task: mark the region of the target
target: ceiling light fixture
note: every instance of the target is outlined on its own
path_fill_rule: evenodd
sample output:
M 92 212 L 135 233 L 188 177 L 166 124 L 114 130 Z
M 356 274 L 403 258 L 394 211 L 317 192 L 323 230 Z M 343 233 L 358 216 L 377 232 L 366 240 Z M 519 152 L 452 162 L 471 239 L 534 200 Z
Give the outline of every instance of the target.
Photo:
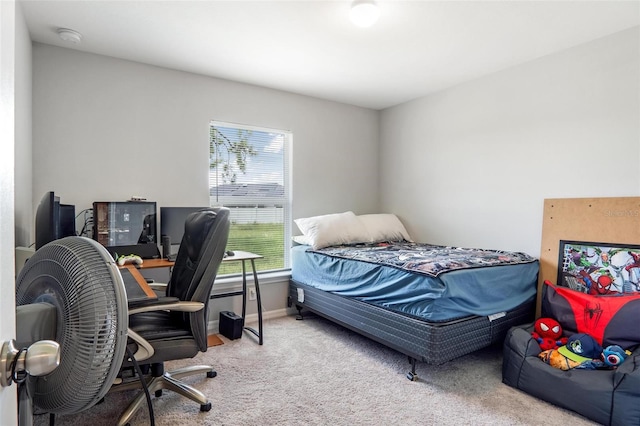
M 375 1 L 373 0 L 354 0 L 351 6 L 350 19 L 354 24 L 360 27 L 370 27 L 377 21 L 380 15 L 380 11 Z
M 70 29 L 63 28 L 59 28 L 57 31 L 58 36 L 64 41 L 73 43 L 78 44 L 80 43 L 82 39 L 82 35 L 78 32 Z

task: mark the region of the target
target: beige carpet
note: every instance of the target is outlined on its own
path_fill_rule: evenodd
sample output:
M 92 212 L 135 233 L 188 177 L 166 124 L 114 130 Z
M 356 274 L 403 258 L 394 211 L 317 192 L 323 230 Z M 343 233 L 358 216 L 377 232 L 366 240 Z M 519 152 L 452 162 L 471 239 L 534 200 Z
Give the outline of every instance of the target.
M 294 317 L 285 317 L 264 321 L 265 345 L 259 346 L 251 334 L 245 333 L 242 338 L 232 341 L 223 338 L 224 344 L 212 348 L 192 360 L 170 363 L 174 367 L 190 364 L 212 363 L 218 372 L 217 378 L 193 377 L 186 380 L 206 393 L 214 405 L 210 412 L 200 412 L 198 405 L 166 390 L 161 398 L 153 398 L 157 425 L 401 425 L 518 425 L 569 424 L 576 426 L 593 424 L 580 416 L 553 406 L 507 386 L 501 383 L 501 348 L 488 348 L 441 366 L 418 365 L 419 382 L 410 382 L 405 376 L 410 364 L 405 356 L 315 316 L 309 316 L 298 322 Z M 65 426 L 89 425 L 94 426 L 113 425 L 131 393 L 107 395 L 105 402 L 77 415 L 56 416 L 56 425 Z M 134 419 L 132 426 L 150 424 L 146 407 Z M 36 416 L 36 425 L 47 425 L 48 416 Z

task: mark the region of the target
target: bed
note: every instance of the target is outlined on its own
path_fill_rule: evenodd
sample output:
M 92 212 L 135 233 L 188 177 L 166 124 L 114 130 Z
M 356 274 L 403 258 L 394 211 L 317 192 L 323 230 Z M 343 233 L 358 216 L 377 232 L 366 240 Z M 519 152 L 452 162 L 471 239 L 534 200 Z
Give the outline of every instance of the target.
M 416 361 L 438 365 L 495 343 L 501 343 L 510 327 L 533 321 L 538 269 L 538 260 L 522 253 L 452 247 L 413 242 L 395 215 L 370 215 L 366 218 L 353 215 L 349 227 L 331 220 L 323 229 L 331 231 L 332 238 L 326 238 L 327 232 L 315 233 L 322 225 L 310 230 L 307 223 L 297 220 L 298 227 L 305 233 L 291 250 L 292 274 L 289 286 L 289 306 L 296 306 L 301 319 L 305 310 L 315 313 L 407 355 L 412 369 L 406 375 L 411 380 L 417 380 Z M 356 232 L 351 228 L 359 224 L 364 225 Z M 381 226 L 388 231 L 380 232 Z

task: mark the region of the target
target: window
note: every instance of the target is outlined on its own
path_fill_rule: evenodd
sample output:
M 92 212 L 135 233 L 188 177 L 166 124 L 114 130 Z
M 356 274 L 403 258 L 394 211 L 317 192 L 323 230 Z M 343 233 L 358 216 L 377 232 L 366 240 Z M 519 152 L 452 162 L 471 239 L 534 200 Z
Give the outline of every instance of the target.
M 246 251 L 262 255 L 264 259 L 256 260 L 257 271 L 278 270 L 289 268 L 290 214 L 290 199 L 289 158 L 292 136 L 290 132 L 212 121 L 210 127 L 209 184 L 210 206 L 224 206 L 230 209 L 231 226 L 227 249 Z M 241 262 L 222 263 L 219 274 L 241 273 Z

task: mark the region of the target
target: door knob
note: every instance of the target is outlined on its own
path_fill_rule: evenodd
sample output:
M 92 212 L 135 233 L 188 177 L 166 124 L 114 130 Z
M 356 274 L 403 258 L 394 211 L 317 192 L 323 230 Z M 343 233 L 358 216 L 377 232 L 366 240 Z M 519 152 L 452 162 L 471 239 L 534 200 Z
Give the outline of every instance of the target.
M 57 342 L 50 340 L 41 340 L 33 343 L 28 348 L 16 349 L 14 339 L 3 342 L 0 354 L 0 383 L 3 387 L 10 386 L 13 381 L 17 380 L 19 375 L 26 373 L 32 376 L 40 376 L 48 374 L 56 368 L 60 362 L 60 346 Z

